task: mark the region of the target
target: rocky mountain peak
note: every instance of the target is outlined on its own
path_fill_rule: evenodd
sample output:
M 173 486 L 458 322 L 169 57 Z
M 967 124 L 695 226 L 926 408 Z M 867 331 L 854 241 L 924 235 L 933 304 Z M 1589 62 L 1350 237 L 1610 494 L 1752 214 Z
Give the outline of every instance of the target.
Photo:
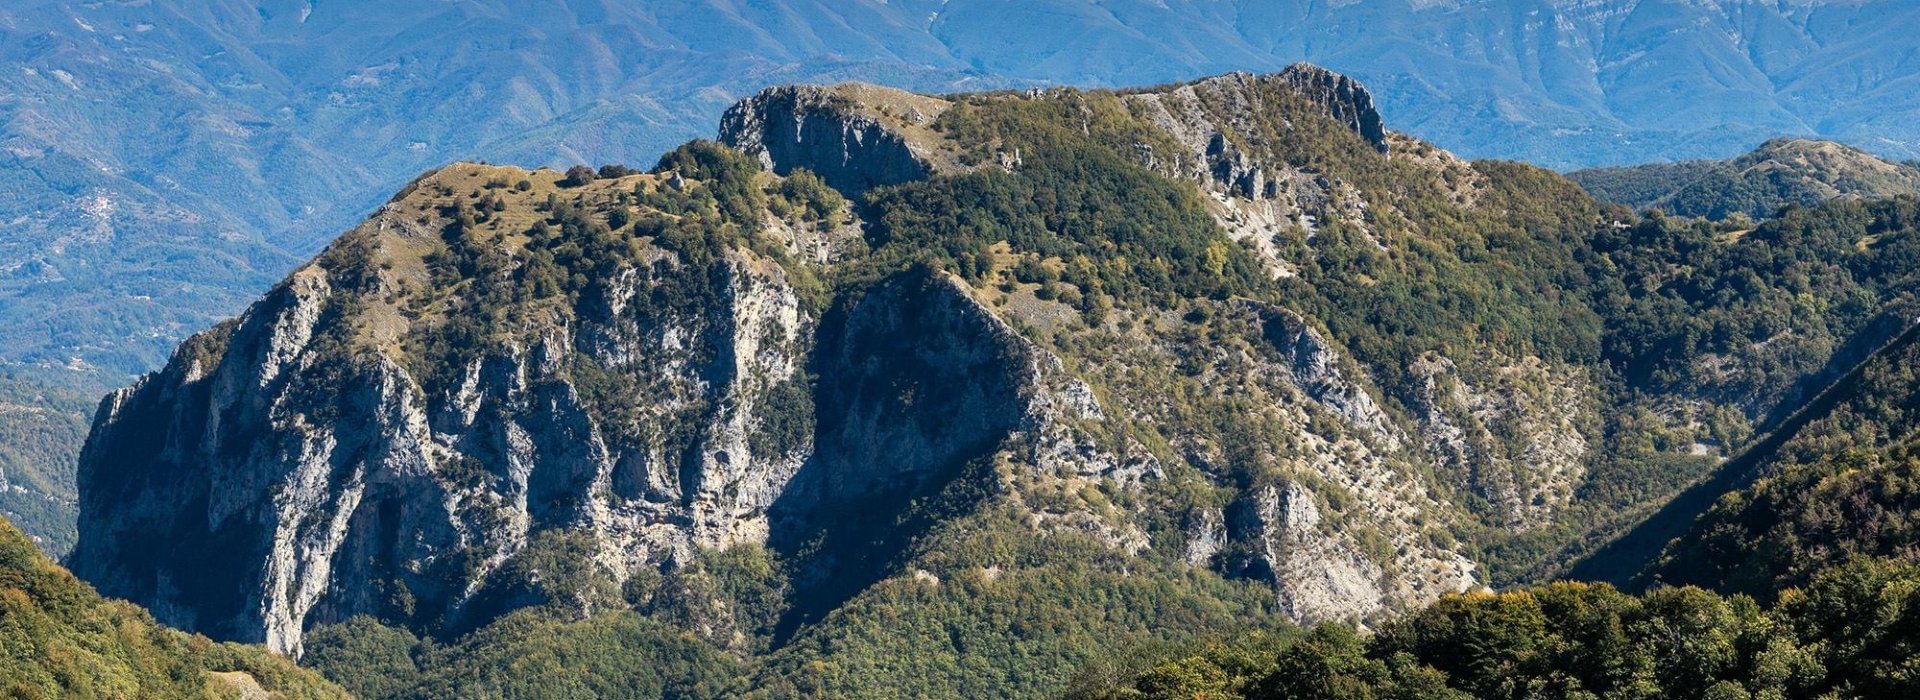
M 1387 134 L 1382 118 L 1376 109 L 1371 93 L 1355 79 L 1309 63 L 1295 63 L 1272 77 L 1291 86 L 1295 90 L 1322 105 L 1331 116 L 1356 132 L 1384 154 L 1388 151 Z
M 1416 405 L 1386 389 L 1421 380 L 1358 354 L 1310 286 L 1357 284 L 1328 260 L 1379 261 L 1423 235 L 1422 212 L 1491 219 L 1512 210 L 1477 203 L 1492 173 L 1380 128 L 1364 88 L 1328 72 L 1300 66 L 1272 77 L 1236 74 L 1147 91 L 1053 90 L 926 97 L 859 84 L 768 89 L 728 111 L 718 142 L 690 142 L 644 173 L 614 166 L 558 173 L 459 163 L 425 175 L 234 320 L 189 340 L 166 368 L 105 402 L 81 464 L 83 520 L 74 566 L 108 593 L 142 602 L 171 624 L 298 653 L 308 629 L 366 615 L 427 634 L 457 635 L 534 605 L 582 616 L 615 607 L 673 616 L 702 639 L 732 651 L 782 642 L 875 587 L 1027 568 L 1101 566 L 1102 575 L 1213 576 L 1294 621 L 1368 620 L 1486 580 L 1453 531 L 1484 521 L 1519 531 L 1552 519 L 1584 471 L 1591 380 L 1533 355 L 1436 354 L 1428 399 Z M 761 553 L 790 582 L 775 620 L 749 619 L 693 580 L 711 556 L 738 549 Z M 1484 517 L 1462 504 L 1465 492 L 1501 511 Z
M 952 104 L 946 100 L 863 83 L 844 83 L 831 86 L 788 86 L 769 88 L 729 108 L 720 121 L 719 140 L 759 160 L 767 169 L 784 175 L 797 167 L 805 167 L 848 196 L 856 196 L 872 188 L 925 178 L 934 170 L 940 139 L 928 127 Z
M 765 537 L 765 510 L 798 466 L 809 433 L 767 427 L 761 410 L 797 373 L 816 316 L 804 310 L 783 266 L 737 243 L 748 229 L 789 240 L 822 226 L 772 214 L 757 200 L 717 204 L 715 189 L 759 193 L 761 175 L 740 157 L 709 146 L 672 170 L 594 178 L 462 163 L 427 174 L 235 320 L 187 341 L 165 369 L 106 399 L 82 460 L 80 479 L 88 513 L 73 565 L 105 592 L 142 601 L 164 620 L 223 638 L 265 642 L 275 650 L 297 654 L 305 627 L 367 613 L 435 630 L 461 630 L 507 610 L 544 601 L 591 608 L 526 559 L 564 555 L 616 582 L 637 568 L 684 562 L 694 549 Z M 781 204 L 830 211 L 838 198 Z M 624 397 L 635 393 L 658 397 L 641 406 Z
M 967 143 L 944 130 L 940 117 L 957 102 L 1010 100 L 1038 102 L 1078 99 L 1079 89 L 1061 88 L 934 97 L 860 83 L 832 85 L 771 87 L 729 108 L 721 122 L 719 140 L 758 159 L 772 171 L 784 174 L 797 167 L 811 170 L 848 196 L 857 196 L 872 188 L 916 180 L 937 173 L 963 172 L 980 166 L 979 159 L 963 159 L 962 152 L 983 145 Z M 1118 92 L 1129 101 L 1178 101 L 1196 110 L 1160 125 L 1194 147 L 1196 158 L 1214 160 L 1212 177 L 1229 181 L 1252 198 L 1259 195 L 1266 178 L 1244 170 L 1253 166 L 1231 162 L 1235 151 L 1258 146 L 1262 136 L 1251 132 L 1256 112 L 1271 99 L 1294 99 L 1353 132 L 1382 155 L 1389 151 L 1388 133 L 1367 89 L 1354 79 L 1311 64 L 1300 63 L 1274 74 L 1230 73 L 1172 86 Z M 1006 168 L 1019 166 L 1018 152 L 999 150 L 984 164 Z

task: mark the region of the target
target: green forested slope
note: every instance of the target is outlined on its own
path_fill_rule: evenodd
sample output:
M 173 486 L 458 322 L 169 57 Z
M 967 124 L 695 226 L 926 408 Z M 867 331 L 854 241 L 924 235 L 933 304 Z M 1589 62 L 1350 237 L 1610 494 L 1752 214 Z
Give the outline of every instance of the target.
M 824 697 L 1047 697 L 1067 684 L 1077 669 L 1118 649 L 1161 643 L 1184 643 L 1223 631 L 1288 627 L 1274 616 L 1262 586 L 1137 563 L 1124 570 L 1094 542 L 1014 544 L 1020 533 L 1005 523 L 999 532 L 973 525 L 975 542 L 1019 547 L 1023 567 L 962 568 L 922 563 L 935 571 L 889 579 L 868 588 L 783 644 L 766 629 L 753 631 L 731 650 L 712 642 L 713 626 L 754 619 L 771 621 L 794 600 L 764 595 L 766 569 L 705 565 L 697 574 L 672 576 L 635 608 L 584 617 L 554 608 L 523 610 L 454 642 L 437 642 L 365 618 L 314 632 L 302 662 L 366 698 L 491 697 L 524 698 L 577 697 L 779 698 Z M 715 599 L 701 589 L 724 591 Z M 729 608 L 753 615 L 730 616 Z
M 1190 698 L 1333 699 L 1705 698 L 1714 700 L 1912 697 L 1920 688 L 1920 570 L 1911 565 L 1865 560 L 1827 570 L 1767 609 L 1744 596 L 1725 597 L 1697 588 L 1667 588 L 1635 597 L 1601 584 L 1562 583 L 1498 594 L 1474 594 L 1448 598 L 1364 637 L 1345 627 L 1323 626 L 1295 640 L 1256 636 L 1138 657 L 1117 664 L 1089 667 L 1067 696 L 1082 699 L 1185 700 Z
M 1842 386 L 1822 415 L 1752 458 L 1756 481 L 1720 497 L 1642 573 L 1643 582 L 1700 585 L 1767 598 L 1855 555 L 1910 559 L 1920 539 L 1920 486 L 1915 438 L 1920 430 L 1920 345 L 1905 337 L 1861 366 L 1857 379 Z
M 312 699 L 349 697 L 340 688 L 257 647 L 218 643 L 162 627 L 145 612 L 128 603 L 101 599 L 91 588 L 46 558 L 20 531 L 0 519 L 0 694 L 10 698 L 94 698 L 137 699 L 263 697 L 247 693 L 256 690 L 271 698 Z
M 1920 200 L 1905 198 L 1842 202 L 1794 211 L 1751 228 L 1656 216 L 1599 234 L 1590 242 L 1597 255 L 1593 270 L 1598 311 L 1608 322 L 1606 355 L 1626 383 L 1643 391 L 1695 396 L 1738 408 L 1762 426 L 1784 408 L 1791 408 L 1898 332 L 1920 304 Z

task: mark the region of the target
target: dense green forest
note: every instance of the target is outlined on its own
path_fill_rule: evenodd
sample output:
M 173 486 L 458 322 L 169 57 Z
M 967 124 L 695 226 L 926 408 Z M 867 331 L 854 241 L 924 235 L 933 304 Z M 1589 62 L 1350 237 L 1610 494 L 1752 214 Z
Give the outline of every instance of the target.
M 1725 168 L 1725 162 L 1710 160 L 1691 160 L 1682 162 L 1585 169 L 1572 172 L 1567 175 L 1599 201 L 1622 204 L 1637 209 L 1645 209 L 1665 197 Z
M 877 583 L 789 640 L 778 639 L 772 623 L 794 601 L 779 562 L 759 547 L 747 546 L 709 554 L 693 567 L 628 585 L 628 608 L 585 617 L 561 604 L 523 610 L 457 640 L 437 641 L 366 617 L 317 630 L 308 640 L 303 662 L 365 698 L 460 697 L 868 697 L 895 693 L 910 682 L 912 694 L 933 697 L 1042 696 L 1065 685 L 1076 669 L 1122 647 L 1188 642 L 1219 631 L 1281 626 L 1266 587 L 1144 560 L 1129 561 L 1090 539 L 1033 538 L 1006 509 L 944 527 L 919 546 L 936 554 L 915 561 L 916 572 Z
M 0 518 L 0 696 L 19 699 L 56 698 L 146 699 L 265 697 L 290 700 L 349 697 L 337 687 L 255 646 L 219 643 L 159 626 L 145 611 L 125 602 L 103 600 L 88 586 L 52 562 L 18 530 Z
M 1292 699 L 1304 700 L 1594 698 L 1699 698 L 1717 700 L 1911 697 L 1920 692 L 1920 567 L 1865 558 L 1829 569 L 1767 608 L 1744 596 L 1724 597 L 1696 587 L 1666 588 L 1634 597 L 1602 584 L 1562 583 L 1508 592 L 1453 596 L 1363 636 L 1345 626 L 1325 625 L 1299 635 L 1271 634 L 1233 637 L 1174 650 L 1149 650 L 1085 668 L 1067 696 L 1083 700 Z
M 1920 278 L 1920 207 L 1912 196 L 1893 199 L 1837 202 L 1816 208 L 1793 210 L 1750 229 L 1716 225 L 1693 219 L 1653 217 L 1597 235 L 1591 243 L 1598 256 L 1593 273 L 1598 310 L 1609 322 L 1605 354 L 1627 383 L 1644 391 L 1698 396 L 1736 407 L 1761 424 L 1781 407 L 1796 405 L 1805 391 L 1861 359 L 1900 328 L 1916 307 L 1916 280 Z
M 631 611 L 617 611 L 578 621 L 548 611 L 524 609 L 452 644 L 439 644 L 364 617 L 316 631 L 302 665 L 334 678 L 362 700 L 476 697 L 535 698 L 725 698 L 743 671 L 743 662 L 686 631 Z

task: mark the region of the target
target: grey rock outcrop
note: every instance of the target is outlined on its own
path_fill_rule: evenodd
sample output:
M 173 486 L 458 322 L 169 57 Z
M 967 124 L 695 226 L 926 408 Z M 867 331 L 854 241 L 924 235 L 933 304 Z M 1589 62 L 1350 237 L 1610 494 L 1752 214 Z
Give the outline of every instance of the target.
M 1382 153 L 1388 153 L 1387 133 L 1382 119 L 1375 107 L 1370 93 L 1354 79 L 1311 64 L 1297 63 L 1273 76 L 1278 80 L 1294 87 L 1296 91 L 1316 101 L 1334 118 L 1363 137 Z
M 1359 382 L 1352 362 L 1330 344 L 1320 332 L 1309 325 L 1304 318 L 1292 311 L 1262 304 L 1248 304 L 1260 319 L 1262 335 L 1289 373 L 1292 380 L 1314 400 L 1345 420 L 1360 432 L 1380 441 L 1389 450 L 1399 449 L 1402 440 L 1398 430 L 1364 385 Z
M 911 135 L 933 119 L 948 106 L 942 100 L 865 84 L 847 84 L 833 87 L 791 86 L 770 88 L 733 106 L 722 117 L 719 140 L 761 161 L 768 169 L 784 175 L 796 168 L 806 168 L 849 197 L 855 197 L 875 187 L 919 180 L 934 172 L 928 149 Z M 880 114 L 877 109 L 886 109 L 892 114 Z
M 1229 518 L 1230 527 L 1252 546 L 1242 574 L 1274 584 L 1279 602 L 1290 618 L 1306 624 L 1335 620 L 1359 621 L 1374 613 L 1383 595 L 1383 569 L 1364 555 L 1345 537 L 1327 535 L 1322 529 L 1322 515 L 1313 493 L 1294 483 L 1285 483 L 1259 488 L 1240 501 Z
M 963 461 L 993 452 L 1022 424 L 1033 395 L 1029 345 L 969 297 L 960 285 L 945 276 L 909 273 L 883 282 L 829 320 L 819 348 L 820 388 L 816 401 L 821 416 L 815 449 L 804 473 L 792 485 L 786 498 L 802 503 L 856 500 L 877 493 L 914 491 L 921 483 L 952 473 Z
M 1454 361 L 1431 353 L 1410 367 L 1418 382 L 1412 406 L 1417 413 L 1425 449 L 1444 473 L 1453 474 L 1461 486 L 1492 506 L 1493 522 L 1508 529 L 1523 530 L 1541 526 L 1572 501 L 1575 487 L 1586 473 L 1599 417 L 1590 403 L 1599 391 L 1580 369 L 1552 365 L 1537 358 L 1490 358 L 1491 376 L 1476 383 L 1465 378 Z
M 1165 88 L 1125 94 L 1131 109 L 1170 137 L 1175 149 L 1139 143 L 1135 157 L 1157 172 L 1194 182 L 1211 198 L 1210 210 L 1227 234 L 1259 250 L 1273 277 L 1293 277 L 1303 261 L 1286 259 L 1281 252 L 1286 238 L 1311 239 L 1323 225 L 1336 221 L 1373 238 L 1367 199 L 1352 185 L 1296 163 L 1271 129 L 1293 127 L 1298 120 L 1326 118 L 1351 131 L 1374 151 L 1370 157 L 1387 158 L 1390 135 L 1383 128 L 1368 92 L 1355 81 L 1307 64 L 1299 64 L 1274 75 L 1232 73 Z

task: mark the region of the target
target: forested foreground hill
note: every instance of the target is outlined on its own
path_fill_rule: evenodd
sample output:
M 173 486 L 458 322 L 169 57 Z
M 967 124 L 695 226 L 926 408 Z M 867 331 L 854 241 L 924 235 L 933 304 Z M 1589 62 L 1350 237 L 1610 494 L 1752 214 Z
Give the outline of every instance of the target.
M 1744 596 L 1723 597 L 1698 588 L 1667 588 L 1634 597 L 1602 584 L 1561 583 L 1515 592 L 1450 597 L 1364 637 L 1342 626 L 1322 626 L 1304 634 L 1250 636 L 1169 652 L 1150 652 L 1087 667 L 1066 696 L 1082 700 L 1186 700 L 1192 698 L 1356 700 L 1384 698 L 1469 700 L 1475 698 L 1698 698 L 1716 700 L 1759 698 L 1905 698 L 1920 690 L 1920 573 L 1914 566 L 1865 560 L 1826 570 L 1767 609 Z
M 1328 622 L 1379 626 L 1465 591 L 1547 581 L 1782 425 L 1913 317 L 1914 199 L 1832 202 L 1750 228 L 1604 206 L 1552 171 L 1507 162 L 1469 162 L 1387 128 L 1364 86 L 1303 64 L 1272 75 L 1235 74 L 1155 88 L 926 96 L 860 84 L 769 89 L 727 111 L 717 142 L 692 141 L 647 168 L 539 170 L 462 163 L 426 173 L 238 317 L 182 343 L 165 369 L 104 401 L 82 457 L 76 572 L 177 626 L 295 654 L 368 697 L 671 695 L 1034 697 L 1058 692 L 1081 665 L 1127 647 L 1182 643 L 1236 630 Z
M 271 698 L 278 700 L 349 698 L 340 688 L 257 647 L 215 642 L 159 626 L 147 613 L 128 603 L 101 599 L 91 588 L 46 558 L 21 532 L 0 518 L 0 695 L 12 698 L 136 698 L 156 700 L 178 698 Z

